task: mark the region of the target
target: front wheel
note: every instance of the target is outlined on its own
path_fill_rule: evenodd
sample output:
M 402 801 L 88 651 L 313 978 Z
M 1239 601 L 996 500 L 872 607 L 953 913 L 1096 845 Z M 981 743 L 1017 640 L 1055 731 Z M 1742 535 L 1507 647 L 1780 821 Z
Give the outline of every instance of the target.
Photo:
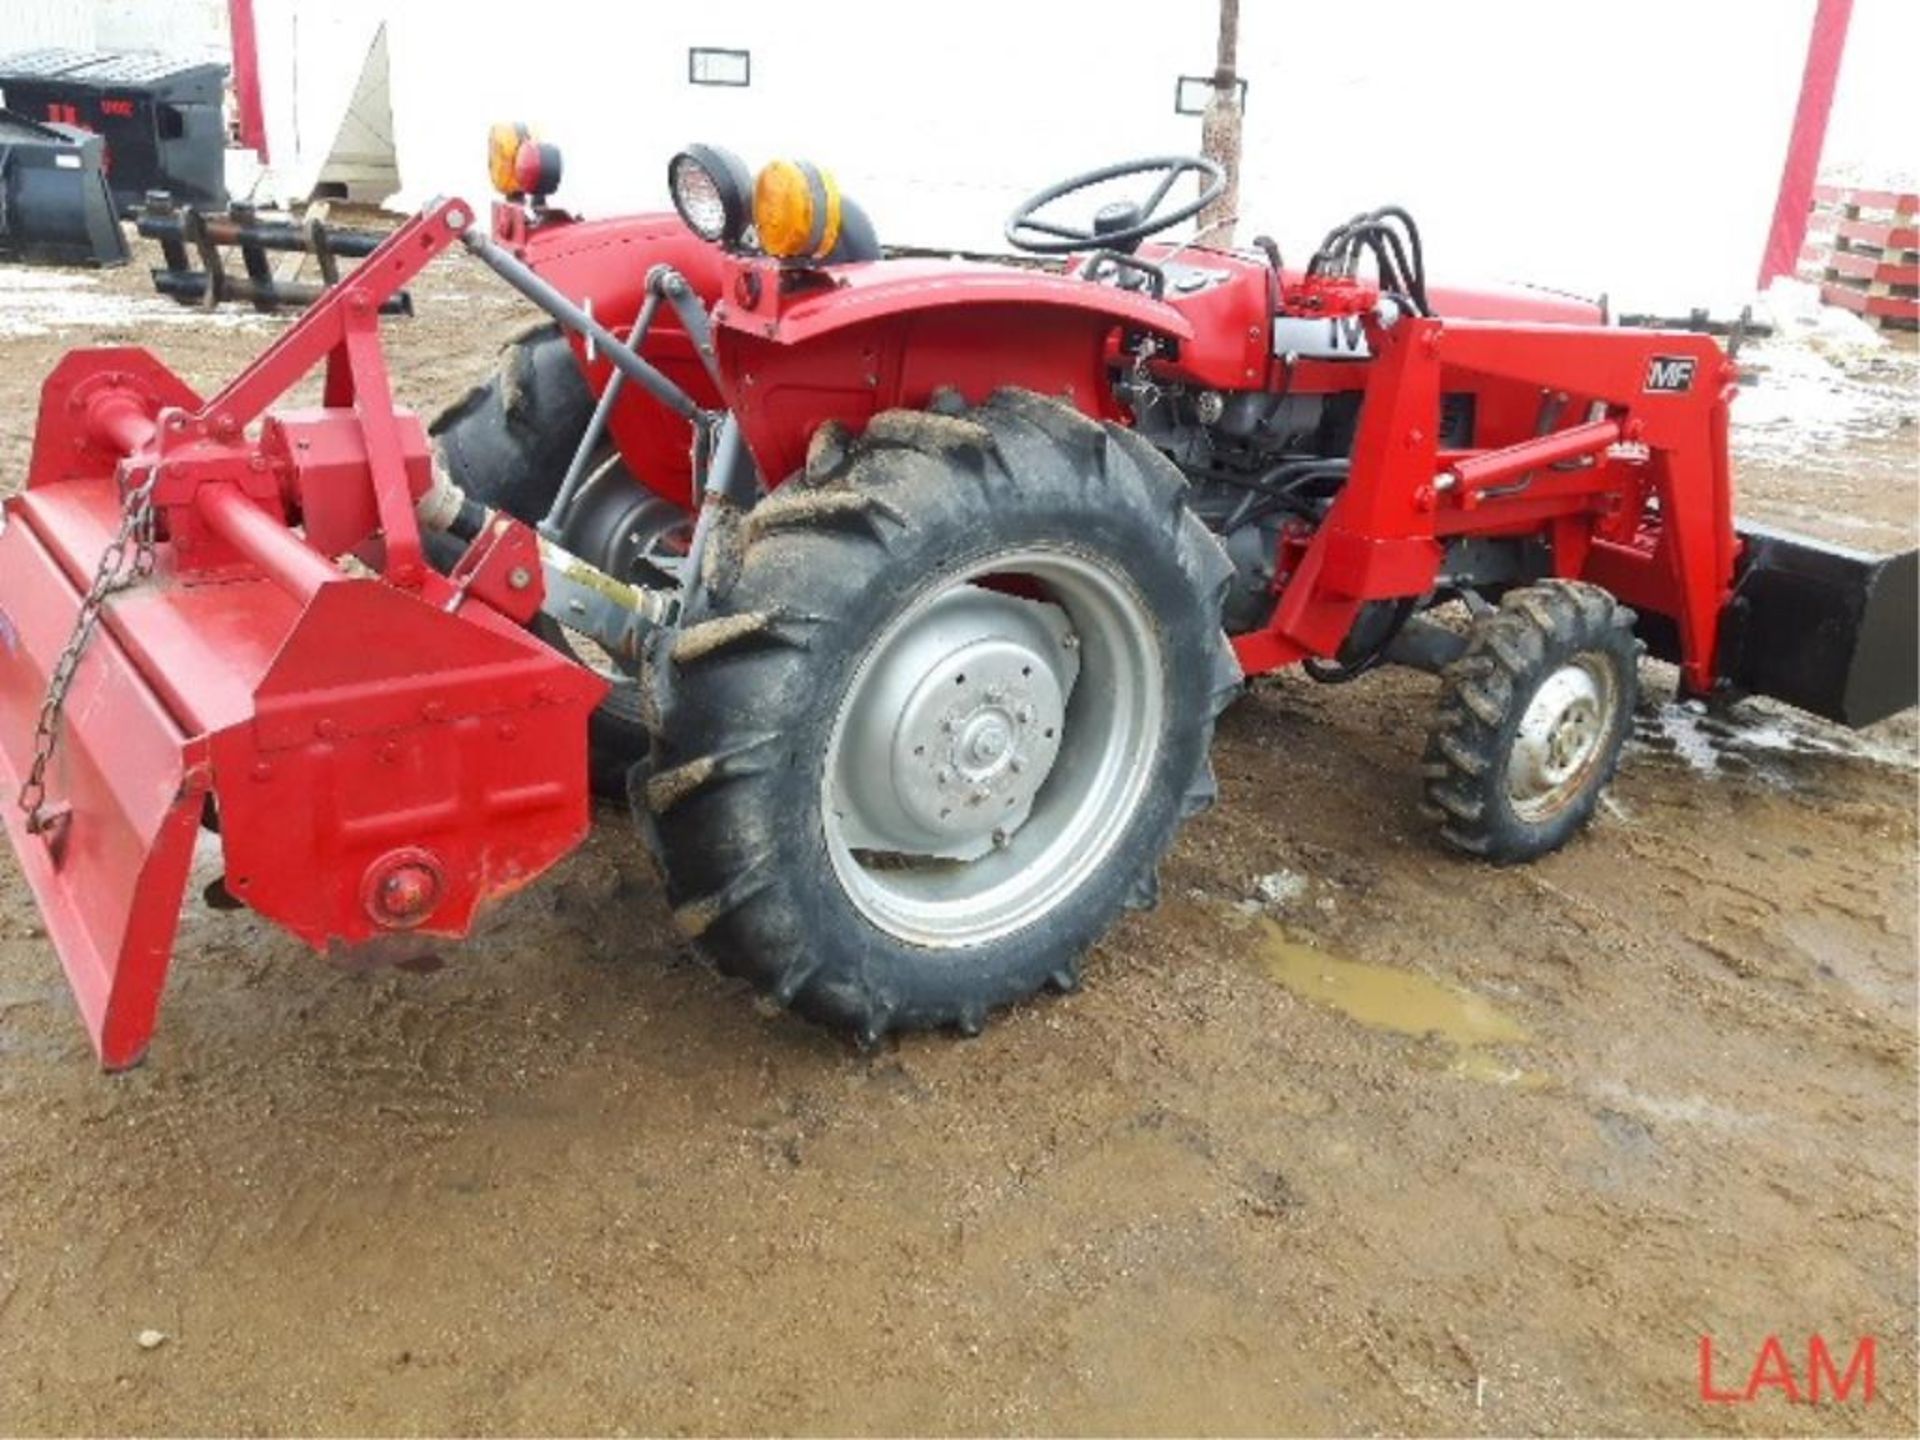
M 853 1028 L 871 1039 L 892 1029 L 952 1025 L 975 1031 L 991 1008 L 1077 981 L 1079 957 L 1124 908 L 1152 902 L 1156 867 L 1179 822 L 1213 796 L 1207 753 L 1214 719 L 1240 678 L 1219 626 L 1228 565 L 1215 541 L 1184 508 L 1180 474 L 1139 439 L 1037 395 L 1006 390 L 965 414 L 887 412 L 853 442 L 831 427 L 816 439 L 807 475 L 711 535 L 683 628 L 661 639 L 648 674 L 659 708 L 654 765 L 634 798 L 654 836 L 677 920 L 726 969 L 813 1018 Z
M 1633 633 L 1634 614 L 1601 588 L 1581 582 L 1547 581 L 1506 593 L 1499 608 L 1474 622 L 1466 652 L 1444 671 L 1441 697 L 1424 760 L 1427 810 L 1440 824 L 1441 839 L 1454 848 L 1499 864 L 1526 861 L 1560 848 L 1588 823 L 1617 767 L 1635 705 L 1640 646 Z

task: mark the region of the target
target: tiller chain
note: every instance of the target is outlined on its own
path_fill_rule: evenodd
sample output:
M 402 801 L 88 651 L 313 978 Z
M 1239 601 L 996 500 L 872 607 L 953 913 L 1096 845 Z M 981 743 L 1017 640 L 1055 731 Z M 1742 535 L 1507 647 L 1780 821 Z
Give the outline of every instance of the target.
M 81 599 L 71 631 L 51 673 L 36 722 L 32 760 L 15 802 L 25 816 L 28 833 L 44 836 L 69 814 L 68 806 L 47 804 L 46 774 L 58 744 L 61 717 L 71 685 L 102 616 L 107 599 L 149 577 L 154 565 L 155 516 L 153 494 L 160 467 L 150 467 L 140 482 L 124 490 L 120 525 L 101 555 L 89 587 Z

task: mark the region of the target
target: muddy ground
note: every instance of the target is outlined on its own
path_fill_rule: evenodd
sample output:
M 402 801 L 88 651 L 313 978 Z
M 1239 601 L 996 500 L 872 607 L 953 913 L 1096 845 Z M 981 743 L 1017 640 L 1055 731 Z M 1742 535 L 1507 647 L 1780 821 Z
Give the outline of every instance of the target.
M 1857 738 L 1759 706 L 1721 720 L 1657 702 L 1593 833 L 1533 868 L 1493 872 L 1437 852 L 1414 805 L 1429 682 L 1391 674 L 1341 689 L 1268 681 L 1224 717 L 1217 752 L 1223 803 L 1187 828 L 1165 870 L 1163 907 L 1123 923 L 1094 954 L 1084 991 L 1005 1014 L 978 1040 L 912 1036 L 871 1055 L 758 1006 L 681 943 L 622 815 L 433 973 L 337 971 L 249 917 L 188 906 L 157 1043 L 145 1068 L 116 1080 L 99 1075 L 13 862 L 0 859 L 0 1432 L 840 1431 L 1913 1433 L 1915 1417 L 1916 729 L 1909 719 Z M 1845 362 L 1882 400 L 1829 431 L 1776 421 L 1740 429 L 1744 510 L 1878 549 L 1913 544 L 1919 476 L 1913 365 L 1899 352 Z M 39 377 L 73 343 L 149 343 L 200 385 L 227 377 L 273 326 L 194 319 L 148 299 L 140 271 L 0 293 L 0 483 L 20 482 Z M 393 327 L 399 389 L 426 411 L 453 400 L 524 317 L 478 267 L 443 265 L 421 285 L 422 318 Z M 1738 1388 L 1770 1333 L 1803 1361 L 1807 1337 L 1878 1343 L 1872 1404 L 1702 1403 L 1698 1343 L 1714 1338 L 1720 1387 Z

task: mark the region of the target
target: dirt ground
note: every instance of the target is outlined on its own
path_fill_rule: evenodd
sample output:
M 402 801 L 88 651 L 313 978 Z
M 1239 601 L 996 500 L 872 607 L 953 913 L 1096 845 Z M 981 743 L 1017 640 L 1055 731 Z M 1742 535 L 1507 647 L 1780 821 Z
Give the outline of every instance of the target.
M 144 1069 L 114 1080 L 99 1074 L 12 860 L 0 860 L 0 1432 L 1524 1432 L 1913 1433 L 1916 1427 L 1916 730 L 1910 716 L 1858 738 L 1758 705 L 1723 719 L 1657 702 L 1593 833 L 1532 868 L 1494 872 L 1436 851 L 1414 804 L 1430 681 L 1392 674 L 1334 690 L 1289 677 L 1260 685 L 1220 725 L 1221 805 L 1188 827 L 1165 870 L 1163 907 L 1123 923 L 1091 958 L 1085 990 L 1005 1014 L 978 1040 L 911 1036 L 870 1055 L 757 1005 L 680 942 L 625 817 L 609 812 L 589 845 L 430 973 L 337 971 L 252 918 L 188 905 L 158 1040 Z M 1920 478 L 1911 356 L 1848 362 L 1894 400 L 1831 436 L 1770 424 L 1739 431 L 1744 512 L 1878 549 L 1913 545 Z M 138 269 L 48 292 L 0 291 L 0 486 L 21 480 L 39 378 L 74 343 L 148 343 L 199 385 L 218 383 L 273 331 L 270 322 L 212 323 L 148 298 Z M 454 399 L 525 316 L 477 266 L 445 264 L 420 286 L 421 319 L 392 327 L 399 389 L 426 412 Z M 1720 1388 L 1741 1388 L 1765 1336 L 1780 1335 L 1803 1375 L 1806 1337 L 1877 1340 L 1874 1402 L 1703 1404 L 1698 1345 L 1712 1336 Z M 219 873 L 204 849 L 194 889 Z

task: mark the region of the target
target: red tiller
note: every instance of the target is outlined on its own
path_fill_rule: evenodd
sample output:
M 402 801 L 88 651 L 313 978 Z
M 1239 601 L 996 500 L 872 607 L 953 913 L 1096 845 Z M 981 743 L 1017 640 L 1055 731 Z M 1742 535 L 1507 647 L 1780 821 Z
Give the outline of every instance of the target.
M 443 577 L 424 564 L 414 504 L 431 482 L 431 457 L 420 421 L 394 405 L 376 331 L 379 304 L 458 237 L 472 210 L 444 201 L 410 221 L 220 394 L 205 402 L 143 350 L 76 351 L 47 380 L 28 488 L 6 504 L 0 567 L 0 786 L 18 791 L 43 746 L 39 699 L 74 634 L 90 584 L 126 513 L 122 498 L 151 483 L 153 565 L 144 582 L 108 596 L 65 696 L 35 814 L 7 804 L 4 821 L 104 1064 L 115 1069 L 139 1060 L 151 1035 L 196 834 L 215 818 L 230 893 L 316 947 L 350 946 L 399 932 L 462 935 L 482 907 L 526 884 L 579 842 L 590 823 L 581 733 L 606 684 L 527 632 L 543 583 L 529 531 L 502 518 L 476 550 L 476 565 L 519 544 L 518 586 L 475 584 L 477 568 Z M 268 404 L 324 363 L 325 408 L 270 416 L 249 436 Z

